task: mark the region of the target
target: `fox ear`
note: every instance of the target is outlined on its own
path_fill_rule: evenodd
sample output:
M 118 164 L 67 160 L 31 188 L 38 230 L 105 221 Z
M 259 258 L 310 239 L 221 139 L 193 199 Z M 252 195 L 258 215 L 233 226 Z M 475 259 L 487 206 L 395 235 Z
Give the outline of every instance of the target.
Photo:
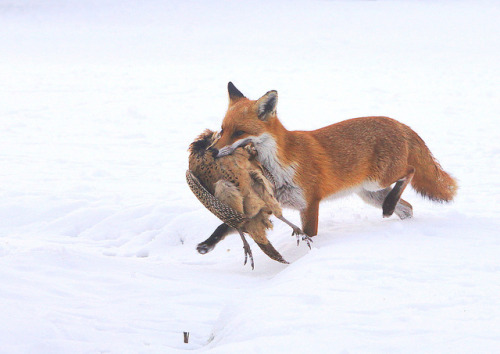
M 278 99 L 278 95 L 277 91 L 273 90 L 268 92 L 258 100 L 257 99 L 256 106 L 257 114 L 259 118 L 264 121 L 268 121 L 270 118 L 276 114 L 276 110 Z
M 229 82 L 228 85 L 228 89 L 230 104 L 234 103 L 235 102 L 240 99 L 245 97 L 234 85 L 232 82 Z

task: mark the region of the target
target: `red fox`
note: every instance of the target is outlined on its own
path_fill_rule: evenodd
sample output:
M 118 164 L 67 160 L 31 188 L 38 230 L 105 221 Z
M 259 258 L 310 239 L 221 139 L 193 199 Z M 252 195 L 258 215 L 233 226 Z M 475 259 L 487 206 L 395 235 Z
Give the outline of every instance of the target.
M 299 210 L 301 214 L 302 230 L 310 237 L 318 234 L 318 213 L 320 200 L 356 193 L 367 203 L 382 209 L 384 218 L 395 214 L 402 219 L 411 217 L 413 213 L 411 204 L 400 198 L 408 183 L 423 196 L 438 202 L 448 202 L 452 200 L 458 188 L 456 180 L 442 169 L 422 139 L 410 127 L 393 119 L 385 117 L 366 117 L 350 119 L 312 131 L 288 131 L 277 117 L 276 110 L 278 99 L 277 91 L 270 91 L 257 100 L 249 100 L 229 81 L 228 86 L 229 106 L 222 123 L 222 128 L 212 148 L 218 151 L 218 157 L 230 154 L 238 147 L 252 142 L 258 152 L 257 159 L 271 174 L 275 182 L 275 197 L 284 206 Z M 230 228 L 224 224 L 219 226 L 212 236 L 229 232 Z

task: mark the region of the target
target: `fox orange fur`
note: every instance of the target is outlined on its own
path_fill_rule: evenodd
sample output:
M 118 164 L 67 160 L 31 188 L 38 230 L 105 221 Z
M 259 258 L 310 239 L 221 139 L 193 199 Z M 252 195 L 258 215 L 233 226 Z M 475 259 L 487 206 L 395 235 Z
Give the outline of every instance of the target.
M 278 95 L 276 91 L 270 91 L 257 100 L 248 100 L 230 81 L 228 85 L 229 97 L 229 106 L 222 123 L 222 129 L 213 147 L 219 151 L 217 156 L 224 156 L 233 153 L 235 149 L 249 142 L 253 143 L 258 152 L 257 159 L 272 175 L 275 181 L 276 198 L 284 206 L 300 210 L 302 221 L 302 230 L 309 236 L 317 235 L 319 202 L 325 198 L 336 197 L 355 192 L 366 202 L 382 209 L 384 218 L 395 212 L 401 219 L 413 216 L 412 206 L 399 197 L 409 183 L 419 193 L 433 201 L 448 202 L 452 200 L 458 188 L 455 179 L 442 169 L 422 139 L 410 127 L 393 119 L 385 117 L 366 117 L 350 119 L 312 131 L 289 131 L 283 126 L 276 114 Z

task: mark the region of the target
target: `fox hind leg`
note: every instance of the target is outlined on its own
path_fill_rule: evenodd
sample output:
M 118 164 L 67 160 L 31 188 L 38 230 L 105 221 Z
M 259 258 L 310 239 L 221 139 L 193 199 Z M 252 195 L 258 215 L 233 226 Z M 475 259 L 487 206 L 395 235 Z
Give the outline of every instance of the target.
M 386 198 L 391 191 L 391 188 L 387 188 L 381 190 L 375 191 L 371 191 L 363 189 L 357 193 L 364 202 L 366 203 L 381 209 Z M 400 219 L 405 219 L 413 217 L 413 209 L 411 204 L 404 200 L 400 198 L 396 205 L 394 212 Z
M 413 208 L 411 204 L 401 198 L 400 198 L 398 202 L 394 211 L 394 213 L 401 219 L 413 218 Z
M 405 176 L 398 180 L 393 188 L 388 194 L 385 199 L 382 205 L 383 215 L 385 217 L 391 216 L 394 212 L 398 202 L 400 201 L 401 196 L 403 192 L 407 186 L 411 181 L 416 170 L 411 166 L 409 166 L 407 172 Z M 410 203 L 404 202 L 408 205 Z

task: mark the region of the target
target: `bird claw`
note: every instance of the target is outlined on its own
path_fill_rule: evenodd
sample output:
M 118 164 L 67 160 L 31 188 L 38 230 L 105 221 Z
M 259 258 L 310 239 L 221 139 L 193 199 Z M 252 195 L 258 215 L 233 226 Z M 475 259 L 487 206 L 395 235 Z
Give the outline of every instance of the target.
M 296 236 L 297 242 L 297 246 L 299 246 L 300 240 L 305 241 L 308 247 L 311 249 L 311 244 L 309 243 L 313 242 L 312 238 L 306 234 L 300 229 L 296 228 L 294 228 L 292 234 L 292 236 Z
M 243 242 L 243 247 L 245 256 L 244 265 L 246 265 L 249 257 L 250 260 L 250 264 L 252 268 L 253 271 L 254 269 L 254 261 L 251 249 L 243 234 L 241 232 L 240 234 L 241 238 Z
M 247 263 L 247 259 L 250 258 L 250 264 L 253 271 L 254 269 L 254 262 L 252 253 L 251 249 L 244 246 L 245 257 L 244 264 L 245 266 Z

